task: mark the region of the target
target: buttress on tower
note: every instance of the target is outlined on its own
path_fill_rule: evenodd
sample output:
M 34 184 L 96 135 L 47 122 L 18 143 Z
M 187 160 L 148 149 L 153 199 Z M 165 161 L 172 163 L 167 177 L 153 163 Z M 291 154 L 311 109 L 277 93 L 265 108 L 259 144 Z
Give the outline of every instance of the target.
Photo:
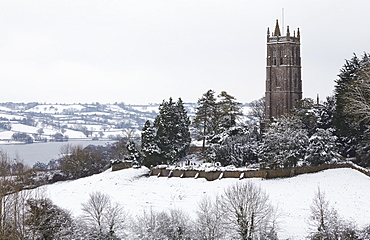
M 298 27 L 296 35 L 295 30 L 291 37 L 289 26 L 287 28 L 286 35 L 282 37 L 278 21 L 277 19 L 274 32 L 270 35 L 269 28 L 267 31 L 267 56 L 266 79 L 266 88 L 265 99 L 266 103 L 265 107 L 266 115 L 266 120 L 268 121 L 272 118 L 278 118 L 284 114 L 287 113 L 295 106 L 296 102 L 302 99 L 301 61 L 300 52 L 300 32 Z

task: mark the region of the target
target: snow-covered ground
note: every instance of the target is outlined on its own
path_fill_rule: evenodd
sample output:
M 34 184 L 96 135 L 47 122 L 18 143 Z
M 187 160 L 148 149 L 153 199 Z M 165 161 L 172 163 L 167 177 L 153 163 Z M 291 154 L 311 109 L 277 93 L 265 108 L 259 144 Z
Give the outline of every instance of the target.
M 62 113 L 62 112 L 67 110 L 72 111 L 80 111 L 85 108 L 84 106 L 77 104 L 52 104 L 54 105 L 48 104 L 40 104 L 36 106 L 27 110 L 26 111 L 26 112 L 45 113 L 51 114 Z
M 3 144 L 9 144 L 15 142 L 13 141 L 9 141 L 12 139 L 12 135 L 16 132 L 24 132 L 30 134 L 36 134 L 38 129 L 40 129 L 39 127 L 35 127 L 22 124 L 18 123 L 13 123 L 12 126 L 12 130 L 10 131 L 0 131 L 0 139 L 4 140 L 6 141 L 0 141 L 0 145 Z M 77 131 L 70 129 L 65 129 L 64 135 L 67 136 L 72 139 L 79 139 L 83 140 L 84 139 L 88 139 L 85 134 L 84 135 L 81 131 Z M 55 134 L 60 131 L 55 130 L 50 127 L 46 127 L 42 129 L 44 133 L 41 136 L 49 139 L 51 135 Z M 97 125 L 96 125 L 95 127 L 101 127 Z
M 333 169 L 317 173 L 301 175 L 291 178 L 267 180 L 257 178 L 240 180 L 236 179 L 224 179 L 213 181 L 207 181 L 203 179 L 187 179 L 158 177 L 142 177 L 149 170 L 145 168 L 140 169 L 129 169 L 113 172 L 109 170 L 99 174 L 73 181 L 55 183 L 51 185 L 43 186 L 45 192 L 57 205 L 70 210 L 76 216 L 81 215 L 81 203 L 86 202 L 91 192 L 99 191 L 111 196 L 112 200 L 122 203 L 132 215 L 141 214 L 144 209 L 152 208 L 159 211 L 172 208 L 181 209 L 194 218 L 198 203 L 204 195 L 213 196 L 223 193 L 224 188 L 241 181 L 252 181 L 268 193 L 272 202 L 279 210 L 279 239 L 304 239 L 308 232 L 308 220 L 310 213 L 309 209 L 318 186 L 325 193 L 332 206 L 336 208 L 341 216 L 346 219 L 355 221 L 361 227 L 370 223 L 370 206 L 368 202 L 370 198 L 370 178 L 354 169 Z

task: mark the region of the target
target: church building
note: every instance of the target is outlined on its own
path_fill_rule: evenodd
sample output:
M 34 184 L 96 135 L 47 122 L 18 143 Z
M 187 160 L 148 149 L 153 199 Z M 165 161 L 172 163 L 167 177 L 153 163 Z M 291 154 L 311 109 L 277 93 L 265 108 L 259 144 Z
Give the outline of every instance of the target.
M 270 35 L 269 27 L 267 31 L 267 50 L 266 83 L 266 88 L 265 99 L 266 103 L 265 107 L 266 119 L 268 121 L 273 118 L 278 118 L 284 114 L 287 113 L 295 106 L 296 102 L 302 99 L 301 61 L 300 52 L 300 33 L 299 28 L 291 35 L 290 31 L 288 26 L 284 37 L 281 33 L 278 21 L 277 19 L 275 29 Z

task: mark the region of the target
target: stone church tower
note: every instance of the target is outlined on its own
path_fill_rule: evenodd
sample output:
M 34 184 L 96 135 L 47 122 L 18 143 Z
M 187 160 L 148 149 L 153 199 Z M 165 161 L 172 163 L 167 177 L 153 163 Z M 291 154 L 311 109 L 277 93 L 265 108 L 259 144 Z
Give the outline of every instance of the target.
M 265 107 L 266 115 L 266 120 L 268 121 L 272 118 L 277 118 L 286 113 L 294 107 L 296 102 L 302 99 L 301 61 L 300 52 L 300 33 L 298 28 L 297 33 L 290 34 L 289 25 L 287 28 L 286 35 L 282 37 L 278 21 L 277 19 L 274 32 L 270 35 L 269 28 L 267 31 L 267 56 L 266 79 L 266 88 L 265 99 L 266 103 Z

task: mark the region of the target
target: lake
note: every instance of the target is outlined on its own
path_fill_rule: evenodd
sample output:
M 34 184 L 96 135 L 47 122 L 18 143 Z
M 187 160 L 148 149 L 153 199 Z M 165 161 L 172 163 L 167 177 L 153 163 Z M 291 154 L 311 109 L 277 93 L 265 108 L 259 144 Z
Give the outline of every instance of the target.
M 94 145 L 104 145 L 115 141 L 109 140 L 99 140 L 95 141 L 91 140 L 71 140 L 67 142 L 56 142 L 36 143 L 28 144 L 6 145 L 0 145 L 0 150 L 7 153 L 10 158 L 13 159 L 17 158 L 22 160 L 26 164 L 32 167 L 36 162 L 48 163 L 51 159 L 58 159 L 60 156 L 60 151 L 61 147 L 67 144 L 71 144 L 72 146 L 81 145 L 83 148 L 91 144 Z

